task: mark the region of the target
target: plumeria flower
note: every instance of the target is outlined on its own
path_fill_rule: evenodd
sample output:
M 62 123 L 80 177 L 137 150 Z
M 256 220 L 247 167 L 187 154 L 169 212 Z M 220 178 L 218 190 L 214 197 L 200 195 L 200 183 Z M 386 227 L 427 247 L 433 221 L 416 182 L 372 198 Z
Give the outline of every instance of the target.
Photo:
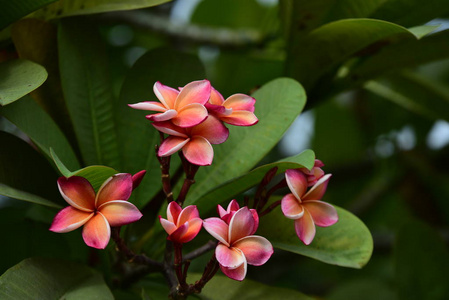
M 324 165 L 320 160 L 316 159 L 314 165 L 310 171 L 306 168 L 304 168 L 298 169 L 301 171 L 306 175 L 308 183 L 308 187 L 315 185 L 318 180 L 325 175 L 325 172 L 320 168 L 324 166 Z
M 91 247 L 99 249 L 104 249 L 107 245 L 110 239 L 111 227 L 122 226 L 139 220 L 142 216 L 141 212 L 131 203 L 127 201 L 130 196 L 133 189 L 138 183 L 134 184 L 131 174 L 121 173 L 109 177 L 102 185 L 96 195 L 92 186 L 87 179 L 77 176 L 73 176 L 68 178 L 60 177 L 57 182 L 61 195 L 70 206 L 63 209 L 56 215 L 50 229 L 51 231 L 60 233 L 69 232 L 83 226 L 82 236 L 86 244 Z M 140 172 L 135 175 L 136 180 L 142 179 L 144 173 Z
M 191 163 L 197 165 L 209 165 L 212 163 L 214 152 L 211 144 L 220 144 L 226 141 L 229 135 L 229 130 L 218 119 L 213 116 L 209 116 L 205 121 L 200 124 L 190 128 L 177 127 L 168 121 L 162 122 L 155 122 L 151 124 L 158 130 L 169 135 L 171 135 L 163 141 L 158 150 L 158 156 L 162 157 L 169 156 L 182 149 L 185 158 Z
M 314 238 L 316 232 L 315 225 L 322 227 L 330 226 L 334 224 L 338 221 L 338 217 L 336 209 L 331 205 L 320 200 L 323 196 L 326 190 L 331 174 L 327 174 L 321 177 L 309 191 L 307 191 L 308 183 L 306 175 L 298 169 L 288 169 L 285 174 L 286 180 L 291 193 L 284 196 L 281 202 L 281 208 L 283 213 L 287 218 L 295 220 L 295 227 L 296 233 L 299 238 L 304 244 L 309 245 Z
M 170 202 L 167 208 L 167 219 L 165 219 L 160 216 L 159 217 L 161 224 L 168 235 L 169 235 L 167 239 L 178 243 L 185 243 L 191 241 L 199 232 L 202 226 L 202 220 L 199 216 L 199 213 L 197 207 L 193 205 L 188 206 L 183 209 L 174 201 Z
M 227 210 L 224 209 L 221 205 L 217 205 L 217 210 L 219 215 L 222 220 L 229 224 L 230 221 L 232 217 L 240 208 L 240 207 L 238 203 L 234 198 L 228 205 Z M 255 233 L 258 227 L 259 223 L 259 217 L 257 211 L 254 209 L 250 209 L 250 211 L 253 215 L 254 221 L 254 228 L 252 233 L 251 234 Z
M 216 238 L 219 242 L 215 251 L 215 255 L 218 262 L 223 273 L 230 278 L 236 280 L 241 281 L 245 278 L 247 271 L 247 264 L 258 266 L 263 265 L 270 258 L 273 253 L 273 248 L 270 242 L 264 237 L 253 235 L 256 228 L 256 222 L 250 210 L 246 206 L 236 211 L 228 224 L 220 218 L 209 218 L 203 221 L 203 226 L 212 236 Z
M 132 108 L 142 110 L 146 110 L 160 112 L 146 116 L 148 120 L 158 122 L 171 120 L 176 126 L 183 127 L 192 127 L 204 121 L 208 115 L 208 111 L 204 106 L 210 97 L 211 87 L 209 80 L 202 80 L 200 81 L 195 81 L 188 84 L 180 91 L 164 85 L 159 82 L 155 82 L 153 89 L 156 96 L 160 102 L 151 101 L 141 102 L 134 104 L 128 104 Z
M 229 124 L 239 126 L 250 126 L 254 125 L 258 122 L 258 118 L 254 115 L 254 105 L 256 100 L 254 98 L 244 94 L 235 94 L 224 100 L 223 96 L 216 90 L 213 87 L 211 90 L 211 95 L 209 101 L 205 104 L 208 111 L 218 117 L 222 121 Z

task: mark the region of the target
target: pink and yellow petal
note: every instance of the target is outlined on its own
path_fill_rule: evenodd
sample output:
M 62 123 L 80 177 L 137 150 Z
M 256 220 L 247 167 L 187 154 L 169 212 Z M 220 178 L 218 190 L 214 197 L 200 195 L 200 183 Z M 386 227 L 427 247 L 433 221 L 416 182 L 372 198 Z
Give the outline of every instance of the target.
M 186 133 L 185 129 L 174 125 L 173 123 L 168 121 L 163 121 L 165 122 L 156 122 L 152 123 L 153 127 L 154 127 L 159 131 L 163 133 L 165 133 L 172 136 L 175 136 L 187 138 L 188 136 Z
M 182 237 L 181 241 L 182 243 L 186 243 L 190 241 L 195 238 L 201 229 L 203 221 L 199 218 L 194 218 L 185 223 L 186 225 L 187 223 L 188 228 L 187 230 Z
M 245 206 L 237 211 L 233 216 L 229 224 L 229 235 L 228 240 L 230 244 L 246 236 L 251 235 L 254 228 L 255 221 L 252 212 Z
M 125 173 L 120 173 L 112 176 L 105 181 L 100 188 L 98 192 L 95 200 L 95 204 L 97 208 L 103 204 L 109 201 L 118 200 L 128 200 L 131 194 L 133 186 L 133 183 L 131 174 Z
M 169 203 L 167 207 L 167 218 L 168 220 L 176 225 L 178 224 L 178 219 L 180 214 L 182 210 L 181 206 L 177 203 L 177 202 L 173 201 Z
M 258 119 L 254 114 L 254 113 L 247 111 L 233 111 L 230 115 L 226 116 L 221 116 L 220 119 L 225 123 L 237 126 L 250 126 L 254 125 L 258 123 Z
M 326 174 L 318 180 L 314 186 L 306 193 L 302 199 L 303 200 L 320 200 L 324 195 L 326 191 L 329 181 L 329 180 L 332 175 L 330 174 Z
M 169 109 L 174 108 L 174 104 L 178 95 L 179 95 L 179 91 L 175 89 L 164 85 L 159 82 L 156 82 L 153 87 L 153 90 L 156 96 L 161 102 L 165 107 Z
M 244 263 L 245 261 L 245 257 L 241 250 L 237 248 L 233 247 L 229 247 L 221 243 L 219 243 L 216 248 L 215 253 L 216 258 L 220 265 L 221 265 L 228 268 L 234 269 L 238 267 Z
M 176 117 L 177 117 L 178 113 L 177 111 L 173 109 L 169 109 L 162 113 L 160 113 L 148 115 L 146 117 L 148 120 L 156 122 L 161 122 L 171 120 Z
M 220 242 L 224 244 L 229 246 L 228 239 L 228 232 L 229 228 L 228 224 L 221 219 L 217 218 L 213 217 L 215 218 L 210 218 L 203 220 L 203 226 L 205 230 Z
M 184 223 L 184 224 L 180 226 L 173 232 L 169 235 L 168 239 L 174 242 L 180 243 L 184 243 L 183 239 L 185 235 L 188 231 L 189 224 L 188 223 Z
M 119 200 L 113 200 L 115 201 L 110 201 L 103 204 L 98 209 L 103 215 L 107 220 L 111 227 L 120 226 L 132 223 L 138 221 L 142 217 L 142 213 L 131 203 L 127 201 Z
M 206 108 L 202 105 L 197 103 L 193 103 L 185 106 L 179 109 L 177 116 L 173 118 L 172 122 L 177 126 L 182 127 L 192 127 L 199 124 L 205 120 L 208 116 L 208 112 Z
M 245 256 L 248 264 L 258 266 L 265 264 L 274 252 L 272 244 L 265 238 L 260 236 L 247 236 L 234 243 L 233 246 L 241 250 Z
M 212 144 L 220 144 L 226 141 L 229 135 L 229 131 L 217 117 L 210 115 L 205 121 L 198 125 L 190 129 L 190 136 L 201 136 L 208 140 Z
M 59 211 L 55 217 L 51 226 L 49 230 L 54 232 L 63 233 L 72 231 L 84 225 L 94 214 L 93 212 L 89 212 L 81 211 L 71 206 L 69 206 Z
M 211 89 L 210 98 L 208 103 L 218 106 L 222 106 L 224 101 L 224 98 L 221 93 L 218 92 L 215 88 L 211 87 Z
M 295 230 L 298 237 L 305 245 L 308 245 L 313 241 L 316 231 L 315 225 L 311 216 L 308 212 L 309 211 L 305 210 L 304 213 L 303 217 L 300 218 L 295 220 Z
M 224 101 L 223 106 L 234 111 L 237 110 L 247 111 L 250 112 L 254 112 L 254 106 L 256 101 L 254 98 L 244 94 L 235 94 L 233 95 L 232 95 Z
M 259 224 L 259 217 L 257 212 L 258 211 L 254 209 L 250 209 L 251 214 L 252 213 L 254 221 L 254 224 L 253 229 L 250 234 L 252 235 L 253 234 L 257 231 Z
M 316 225 L 322 227 L 326 227 L 330 226 L 334 224 L 338 221 L 338 215 L 336 209 L 330 204 L 322 201 L 314 200 L 308 200 L 303 203 L 304 207 L 311 215 L 313 220 Z
M 58 182 L 57 180 L 59 190 L 62 196 L 68 204 L 80 210 L 88 212 L 92 212 L 95 208 L 95 192 L 92 186 L 87 179 L 77 176 L 73 176 L 68 178 L 62 177 L 58 178 Z
M 302 205 L 296 197 L 292 194 L 286 194 L 288 195 L 284 196 L 281 202 L 281 209 L 284 215 L 285 216 L 290 219 L 298 219 L 302 217 L 304 213 L 304 210 Z
M 169 156 L 175 153 L 184 147 L 185 147 L 187 143 L 189 143 L 190 139 L 188 138 L 179 137 L 173 136 L 169 136 L 168 138 L 163 141 L 159 148 L 158 152 L 158 156 L 163 157 Z
M 173 233 L 177 228 L 175 224 L 165 219 L 160 216 L 159 215 L 159 219 L 161 224 L 163 228 L 166 232 L 169 235 Z
M 225 275 L 230 278 L 234 280 L 241 281 L 246 277 L 247 269 L 247 263 L 245 262 L 240 266 L 234 269 L 228 268 L 221 265 L 220 264 L 220 268 Z
M 85 242 L 88 246 L 99 249 L 105 249 L 108 243 L 109 243 L 111 230 L 109 225 L 105 217 L 101 213 L 97 213 L 84 225 L 82 235 Z
M 190 83 L 183 87 L 177 98 L 173 107 L 177 110 L 189 104 L 198 103 L 203 105 L 209 100 L 211 92 L 211 86 L 209 80 L 203 80 L 199 81 L 195 81 Z
M 202 166 L 211 165 L 213 160 L 213 156 L 214 154 L 212 146 L 209 141 L 204 138 L 200 136 L 195 136 L 186 143 L 182 148 L 183 154 L 188 161 L 193 164 Z
M 187 222 L 192 219 L 197 218 L 199 218 L 199 213 L 197 208 L 195 205 L 191 205 L 184 208 L 179 215 L 177 222 L 177 224 L 178 226 Z
M 303 195 L 305 194 L 308 186 L 308 183 L 306 175 L 304 173 L 297 169 L 289 169 L 285 171 L 285 176 L 287 184 L 290 190 L 294 195 L 296 198 L 302 200 Z
M 128 104 L 128 106 L 134 109 L 142 110 L 153 111 L 165 112 L 168 108 L 169 107 L 166 107 L 162 104 L 158 102 L 151 101 L 147 101 L 145 102 L 141 102 L 133 104 Z

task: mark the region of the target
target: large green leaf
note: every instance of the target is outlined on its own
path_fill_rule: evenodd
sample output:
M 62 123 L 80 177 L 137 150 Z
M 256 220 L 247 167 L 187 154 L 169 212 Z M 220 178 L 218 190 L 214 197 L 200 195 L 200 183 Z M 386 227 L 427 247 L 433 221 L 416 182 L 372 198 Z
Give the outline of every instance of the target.
M 80 166 L 75 154 L 66 138 L 59 128 L 46 112 L 35 102 L 30 97 L 26 97 L 21 100 L 0 109 L 0 114 L 4 116 L 26 134 L 30 137 L 30 138 L 49 159 L 50 157 L 50 147 L 60 154 L 62 160 L 70 169 L 78 169 Z
M 66 177 L 77 176 L 84 177 L 90 182 L 96 192 L 104 182 L 110 177 L 115 174 L 120 173 L 112 168 L 106 166 L 96 165 L 90 166 L 71 172 L 62 162 L 53 150 L 51 148 L 51 155 L 58 169 L 62 175 Z
M 133 173 L 146 169 L 147 173 L 140 187 L 134 193 L 135 203 L 140 207 L 146 204 L 161 188 L 161 184 L 159 163 L 156 157 L 155 146 L 160 143 L 160 137 L 158 131 L 144 118 L 148 112 L 131 109 L 127 104 L 145 101 L 157 101 L 152 89 L 156 81 L 175 88 L 183 86 L 192 81 L 204 79 L 205 71 L 198 57 L 165 48 L 159 48 L 148 52 L 139 59 L 127 74 L 121 90 L 119 104 L 115 106 L 117 116 L 121 116 L 117 120 L 123 168 L 126 172 Z M 179 164 L 172 160 L 172 171 Z
M 1 1 L 0 18 L 0 30 L 1 30 L 10 24 L 14 22 L 40 8 L 57 0 L 22 0 L 20 1 Z
M 84 161 L 85 165 L 104 164 L 115 168 L 119 168 L 119 157 L 115 122 L 113 111 L 114 100 L 112 94 L 111 85 L 109 81 L 109 72 L 107 62 L 107 53 L 99 35 L 93 28 L 93 24 L 83 21 L 74 19 L 61 21 L 58 34 L 59 50 L 59 59 L 62 83 L 64 94 Z
M 315 157 L 314 151 L 307 150 L 293 157 L 287 158 L 275 163 L 268 164 L 257 168 L 248 173 L 237 178 L 231 179 L 231 180 L 220 185 L 207 194 L 195 199 L 190 198 L 187 204 L 195 204 L 200 207 L 202 211 L 206 211 L 224 201 L 233 199 L 236 196 L 246 191 L 259 183 L 270 169 L 277 167 L 277 175 L 288 169 L 300 168 L 305 167 L 309 169 L 313 168 Z
M 171 0 L 135 0 L 131 1 L 127 0 L 59 0 L 59 1 L 48 6 L 44 9 L 40 10 L 33 14 L 34 17 L 50 19 L 69 16 L 90 14 L 107 12 L 137 9 L 158 5 L 169 1 Z
M 305 104 L 306 96 L 302 87 L 299 83 L 294 80 L 287 78 L 278 78 L 264 85 L 252 95 L 256 99 L 255 114 L 259 119 L 259 123 L 254 126 L 248 127 L 234 127 L 230 128 L 230 135 L 228 140 L 224 144 L 218 145 L 214 145 L 214 159 L 212 165 L 200 169 L 196 177 L 197 183 L 192 186 L 188 199 L 197 199 L 221 184 L 233 178 L 244 174 L 257 164 L 277 143 L 285 132 L 300 113 Z
M 398 294 L 400 299 L 415 300 L 413 299 L 440 300 L 447 299 L 449 295 L 449 281 L 445 271 L 449 268 L 449 254 L 446 244 L 436 231 L 424 223 L 417 221 L 412 221 L 403 225 L 397 234 L 394 251 L 394 260 L 396 264 L 396 278 L 398 286 Z
M 98 300 L 114 299 L 111 293 L 100 274 L 93 270 L 85 266 L 73 262 L 50 259 L 36 258 L 31 258 L 23 261 L 17 265 L 11 268 L 0 277 L 0 298 L 13 300 L 20 299 L 26 300 L 30 299 L 100 299 Z
M 288 69 L 291 75 L 303 84 L 306 89 L 310 88 L 320 77 L 329 72 L 334 70 L 337 66 L 367 47 L 381 41 L 383 44 L 387 44 L 396 39 L 407 39 L 416 40 L 416 37 L 406 29 L 398 25 L 380 20 L 366 19 L 345 19 L 326 24 L 314 30 L 295 44 L 290 45 Z
M 41 66 L 28 60 L 19 59 L 2 62 L 0 64 L 0 105 L 4 106 L 13 102 L 19 99 L 37 88 L 44 83 L 48 75 L 45 69 Z
M 2 195 L 11 198 L 28 202 L 42 205 L 60 209 L 63 206 L 61 206 L 41 197 L 24 191 L 22 191 L 0 183 L 0 195 Z
M 430 80 L 416 73 L 405 72 L 400 74 L 396 74 L 387 77 L 387 81 L 369 81 L 364 87 L 368 90 L 395 103 L 400 106 L 416 113 L 432 119 L 443 119 L 449 122 L 449 90 L 446 86 Z
M 337 207 L 339 219 L 337 223 L 329 227 L 323 228 L 317 227 L 316 235 L 312 243 L 307 246 L 300 241 L 295 232 L 294 225 L 294 221 L 286 218 L 279 209 L 261 218 L 260 223 L 260 227 L 257 234 L 265 237 L 270 240 L 274 247 L 307 256 L 327 263 L 346 267 L 357 268 L 363 267 L 370 259 L 373 249 L 373 241 L 370 232 L 363 222 L 351 213 L 341 208 Z

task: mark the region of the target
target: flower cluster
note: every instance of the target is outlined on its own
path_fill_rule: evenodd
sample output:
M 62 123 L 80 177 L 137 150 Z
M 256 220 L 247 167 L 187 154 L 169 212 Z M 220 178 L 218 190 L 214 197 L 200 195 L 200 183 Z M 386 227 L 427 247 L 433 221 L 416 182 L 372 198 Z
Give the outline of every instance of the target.
M 189 162 L 196 165 L 211 165 L 214 154 L 212 144 L 220 144 L 226 141 L 229 135 L 229 131 L 223 123 L 240 126 L 250 126 L 256 124 L 258 120 L 254 113 L 255 98 L 242 94 L 235 94 L 224 100 L 223 96 L 211 86 L 209 80 L 193 81 L 178 90 L 156 82 L 153 89 L 156 96 L 160 102 L 152 101 L 141 102 L 128 105 L 135 109 L 152 111 L 157 112 L 146 116 L 148 120 L 153 121 L 152 125 L 159 131 L 168 135 L 159 147 L 158 156 L 163 157 L 169 156 L 180 150 Z

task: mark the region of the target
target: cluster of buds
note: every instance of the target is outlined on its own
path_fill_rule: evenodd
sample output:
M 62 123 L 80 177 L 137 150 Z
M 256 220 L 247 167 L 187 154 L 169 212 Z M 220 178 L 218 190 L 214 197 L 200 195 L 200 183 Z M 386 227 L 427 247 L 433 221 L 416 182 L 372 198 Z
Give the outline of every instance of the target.
M 237 94 L 231 96 L 225 100 L 219 92 L 213 88 L 208 80 L 193 81 L 178 90 L 156 82 L 153 89 L 156 96 L 160 102 L 148 101 L 128 105 L 135 109 L 158 112 L 145 116 L 157 130 L 169 136 L 162 142 L 158 150 L 158 156 L 163 157 L 169 156 L 182 149 L 184 157 L 191 163 L 202 166 L 211 164 L 214 156 L 212 144 L 220 144 L 226 141 L 229 135 L 229 131 L 223 123 L 240 126 L 250 126 L 256 124 L 258 120 L 254 113 L 255 99 L 247 95 Z

